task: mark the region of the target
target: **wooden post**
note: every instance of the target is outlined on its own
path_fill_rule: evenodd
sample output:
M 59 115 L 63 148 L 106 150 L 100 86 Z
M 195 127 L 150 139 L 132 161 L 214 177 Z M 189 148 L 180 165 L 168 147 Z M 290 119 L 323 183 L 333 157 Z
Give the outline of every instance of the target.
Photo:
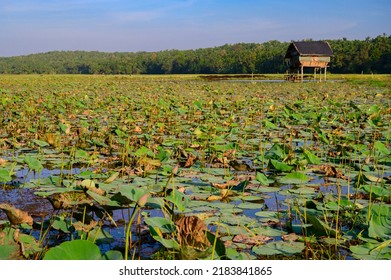
M 301 66 L 301 82 L 303 82 L 304 77 L 303 68 L 305 67 Z
M 324 71 L 324 79 L 326 82 L 327 75 L 326 74 L 327 70 L 327 66 L 325 66 Z
M 314 79 L 313 77 L 314 81 L 316 81 L 316 73 L 317 69 L 318 68 L 314 67 Z

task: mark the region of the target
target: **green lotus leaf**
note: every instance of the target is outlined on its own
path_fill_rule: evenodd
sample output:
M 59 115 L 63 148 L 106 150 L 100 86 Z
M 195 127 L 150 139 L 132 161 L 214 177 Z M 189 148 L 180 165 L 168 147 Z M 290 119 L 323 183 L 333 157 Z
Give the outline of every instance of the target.
M 106 259 L 102 255 L 98 246 L 90 241 L 84 240 L 73 240 L 64 242 L 59 245 L 48 250 L 45 255 L 43 259 L 46 260 L 101 260 Z
M 262 173 L 261 172 L 257 172 L 256 174 L 256 178 L 255 179 L 263 185 L 266 186 L 270 185 L 268 184 L 270 183 L 268 178 Z
M 252 229 L 253 232 L 258 235 L 263 235 L 271 237 L 279 237 L 283 234 L 286 234 L 286 232 L 280 229 L 274 228 L 272 228 L 268 226 L 259 226 L 257 227 L 252 228 Z
M 315 209 L 305 209 L 306 213 L 304 214 L 302 213 L 306 219 L 305 223 L 309 224 L 313 224 L 312 225 L 309 229 L 311 233 L 316 235 L 317 236 L 324 236 L 335 237 L 337 234 L 335 230 L 336 229 L 333 229 L 332 225 L 327 223 L 324 219 L 323 214 L 322 212 L 314 210 Z
M 380 187 L 382 186 L 372 185 L 361 185 L 360 187 L 366 192 L 370 194 L 374 197 L 389 203 L 391 198 L 391 188 L 387 188 L 386 186 Z
M 103 255 L 103 259 L 108 260 L 123 260 L 123 256 L 121 252 L 116 250 L 110 250 L 106 252 Z
M 290 172 L 294 167 L 283 162 L 277 160 L 271 159 L 269 162 L 269 166 L 273 169 L 278 170 L 276 171 L 286 172 Z
M 160 217 L 147 217 L 149 218 L 145 218 L 145 223 L 149 226 L 155 228 L 159 228 L 162 233 L 171 233 L 175 232 L 175 227 L 174 223 L 170 220 L 166 218 Z
M 141 187 L 137 187 L 130 185 L 125 185 L 121 187 L 120 192 L 121 194 L 130 200 L 134 202 L 137 202 L 139 198 L 149 191 L 145 188 Z
M 42 148 L 44 147 L 51 146 L 45 141 L 35 139 L 31 140 L 38 146 Z
M 150 224 L 150 228 L 149 226 L 151 236 L 157 241 L 161 243 L 165 248 L 179 250 L 180 248 L 180 246 L 176 240 L 172 238 L 173 239 L 165 239 L 163 236 L 162 228 L 158 226 L 151 226 Z
M 265 158 L 268 159 L 270 159 L 283 160 L 289 152 L 289 148 L 288 147 L 284 145 L 280 145 L 279 143 L 275 143 L 265 154 Z
M 178 209 L 181 212 L 185 211 L 187 203 L 189 200 L 188 196 L 176 190 L 173 190 L 165 199 L 168 201 L 172 202 Z
M 4 168 L 0 168 L 0 182 L 1 182 L 5 183 L 10 181 L 12 180 L 11 176 L 10 171 Z
M 255 216 L 261 217 L 265 217 L 276 218 L 278 214 L 278 212 L 274 211 L 260 211 L 258 212 L 257 213 L 256 211 Z
M 309 181 L 310 179 L 310 177 L 309 177 L 303 173 L 299 172 L 293 172 L 288 174 L 283 177 L 278 179 L 278 182 L 282 184 L 303 184 Z
M 245 203 L 241 203 L 236 207 L 243 209 L 261 209 L 265 206 L 264 205 L 263 203 L 257 203 L 247 202 Z
M 371 210 L 371 217 L 369 223 L 368 233 L 369 237 L 377 239 L 386 240 L 391 239 L 391 204 L 375 204 L 377 205 L 372 205 Z
M 94 192 L 95 191 L 88 190 L 87 193 L 88 195 L 101 205 L 106 206 L 116 207 L 120 207 L 120 204 L 116 201 L 111 199 L 110 197 L 106 196 L 100 195 Z
M 259 193 L 272 193 L 280 191 L 282 189 L 279 187 L 269 187 L 261 186 L 256 188 L 253 190 Z
M 315 193 L 315 189 L 313 187 L 301 186 L 301 187 L 289 189 L 288 192 L 291 193 L 302 195 L 311 195 Z M 295 181 L 290 181 L 290 184 L 294 184 Z M 297 184 L 301 184 L 299 183 L 297 182 Z
M 351 246 L 350 245 L 349 249 L 353 254 L 354 257 L 358 259 L 369 260 L 390 260 L 391 258 L 391 246 L 388 239 L 387 243 L 372 243 L 368 242 L 363 244 Z
M 29 155 L 26 155 L 24 158 L 24 162 L 28 164 L 29 169 L 39 172 L 40 171 L 43 169 L 43 166 L 40 160 L 37 159 L 37 157 Z
M 19 246 L 18 244 L 4 245 L 0 244 L 0 260 L 14 260 L 20 258 L 19 251 Z
M 321 162 L 321 160 L 314 154 L 308 150 L 306 149 L 305 148 L 303 152 L 305 157 L 310 164 L 320 164 Z
M 278 241 L 276 242 L 271 242 L 263 245 L 255 246 L 252 248 L 252 252 L 258 255 L 276 255 L 280 254 L 282 255 L 289 256 L 300 253 L 304 250 L 305 246 L 305 244 L 301 242 L 290 242 Z
M 387 155 L 391 154 L 391 150 L 388 148 L 387 147 L 383 142 L 377 141 L 374 144 L 374 149 L 379 153 L 382 155 Z

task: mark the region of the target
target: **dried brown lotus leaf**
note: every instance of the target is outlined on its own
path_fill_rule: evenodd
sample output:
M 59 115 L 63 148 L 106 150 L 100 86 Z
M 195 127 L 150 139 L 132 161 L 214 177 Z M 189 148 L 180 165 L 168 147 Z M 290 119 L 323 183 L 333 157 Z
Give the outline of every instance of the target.
M 97 227 L 98 222 L 94 220 L 90 220 L 92 221 L 88 224 L 85 224 L 79 221 L 72 224 L 76 230 L 84 231 L 82 232 L 88 232 L 95 228 L 96 225 Z
M 93 203 L 92 199 L 89 198 L 84 192 L 80 191 L 69 191 L 71 192 L 61 193 L 56 193 L 48 196 L 47 198 L 52 205 L 55 210 L 64 209 L 71 209 L 76 205 L 81 205 L 85 204 L 92 205 Z
M 32 226 L 33 222 L 33 218 L 28 214 L 28 212 L 18 209 L 11 205 L 6 203 L 2 203 L 1 205 L 0 203 L 0 209 L 1 209 L 6 213 L 7 217 L 12 225 L 19 225 L 25 223 L 31 226 Z
M 248 236 L 244 234 L 237 234 L 232 240 L 233 242 L 246 244 L 249 245 L 257 245 L 264 244 L 268 241 L 272 239 L 271 237 L 262 235 Z
M 203 249 L 210 246 L 210 242 L 208 240 L 206 235 L 207 227 L 201 219 L 196 216 L 184 216 L 175 221 L 177 231 L 177 235 L 178 241 L 181 246 L 188 246 L 193 247 L 199 249 Z

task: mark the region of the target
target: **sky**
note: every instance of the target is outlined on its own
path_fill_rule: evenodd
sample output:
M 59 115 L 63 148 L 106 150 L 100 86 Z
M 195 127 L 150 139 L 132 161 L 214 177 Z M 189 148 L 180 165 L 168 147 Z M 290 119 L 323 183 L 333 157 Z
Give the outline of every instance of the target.
M 363 39 L 384 34 L 391 35 L 391 0 L 241 0 L 237 1 L 231 0 L 0 0 L 0 57 L 4 57 L 56 51 L 80 50 L 89 51 L 120 52 L 155 51 L 173 49 L 179 50 L 205 48 L 237 43 L 261 43 L 273 40 L 284 42 L 307 39 L 319 40 L 336 39 Z

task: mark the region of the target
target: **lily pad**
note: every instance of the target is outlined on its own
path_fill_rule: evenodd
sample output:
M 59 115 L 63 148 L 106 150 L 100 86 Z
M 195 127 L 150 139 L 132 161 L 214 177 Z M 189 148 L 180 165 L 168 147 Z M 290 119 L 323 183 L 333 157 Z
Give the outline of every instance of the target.
M 278 241 L 276 242 L 271 242 L 264 245 L 255 246 L 252 248 L 252 252 L 258 255 L 276 255 L 280 254 L 282 255 L 289 256 L 300 253 L 304 250 L 305 246 L 305 244 L 300 242 L 292 242 Z
M 292 172 L 277 180 L 282 184 L 303 184 L 309 181 L 310 179 L 310 177 L 309 177 L 304 174 L 300 172 Z
M 246 203 L 241 203 L 236 207 L 243 209 L 261 209 L 265 206 L 264 205 L 263 203 L 259 203 L 245 202 Z
M 349 248 L 355 258 L 359 259 L 368 260 L 380 260 L 382 259 L 387 260 L 391 259 L 391 245 L 389 244 L 379 249 L 379 247 L 383 245 L 380 243 L 370 243 L 368 242 L 360 245 L 350 246 Z
M 100 251 L 99 247 L 95 244 L 89 241 L 85 240 L 74 240 L 72 241 L 66 241 L 59 245 L 48 250 L 43 259 L 46 260 L 102 260 L 104 259 Z

